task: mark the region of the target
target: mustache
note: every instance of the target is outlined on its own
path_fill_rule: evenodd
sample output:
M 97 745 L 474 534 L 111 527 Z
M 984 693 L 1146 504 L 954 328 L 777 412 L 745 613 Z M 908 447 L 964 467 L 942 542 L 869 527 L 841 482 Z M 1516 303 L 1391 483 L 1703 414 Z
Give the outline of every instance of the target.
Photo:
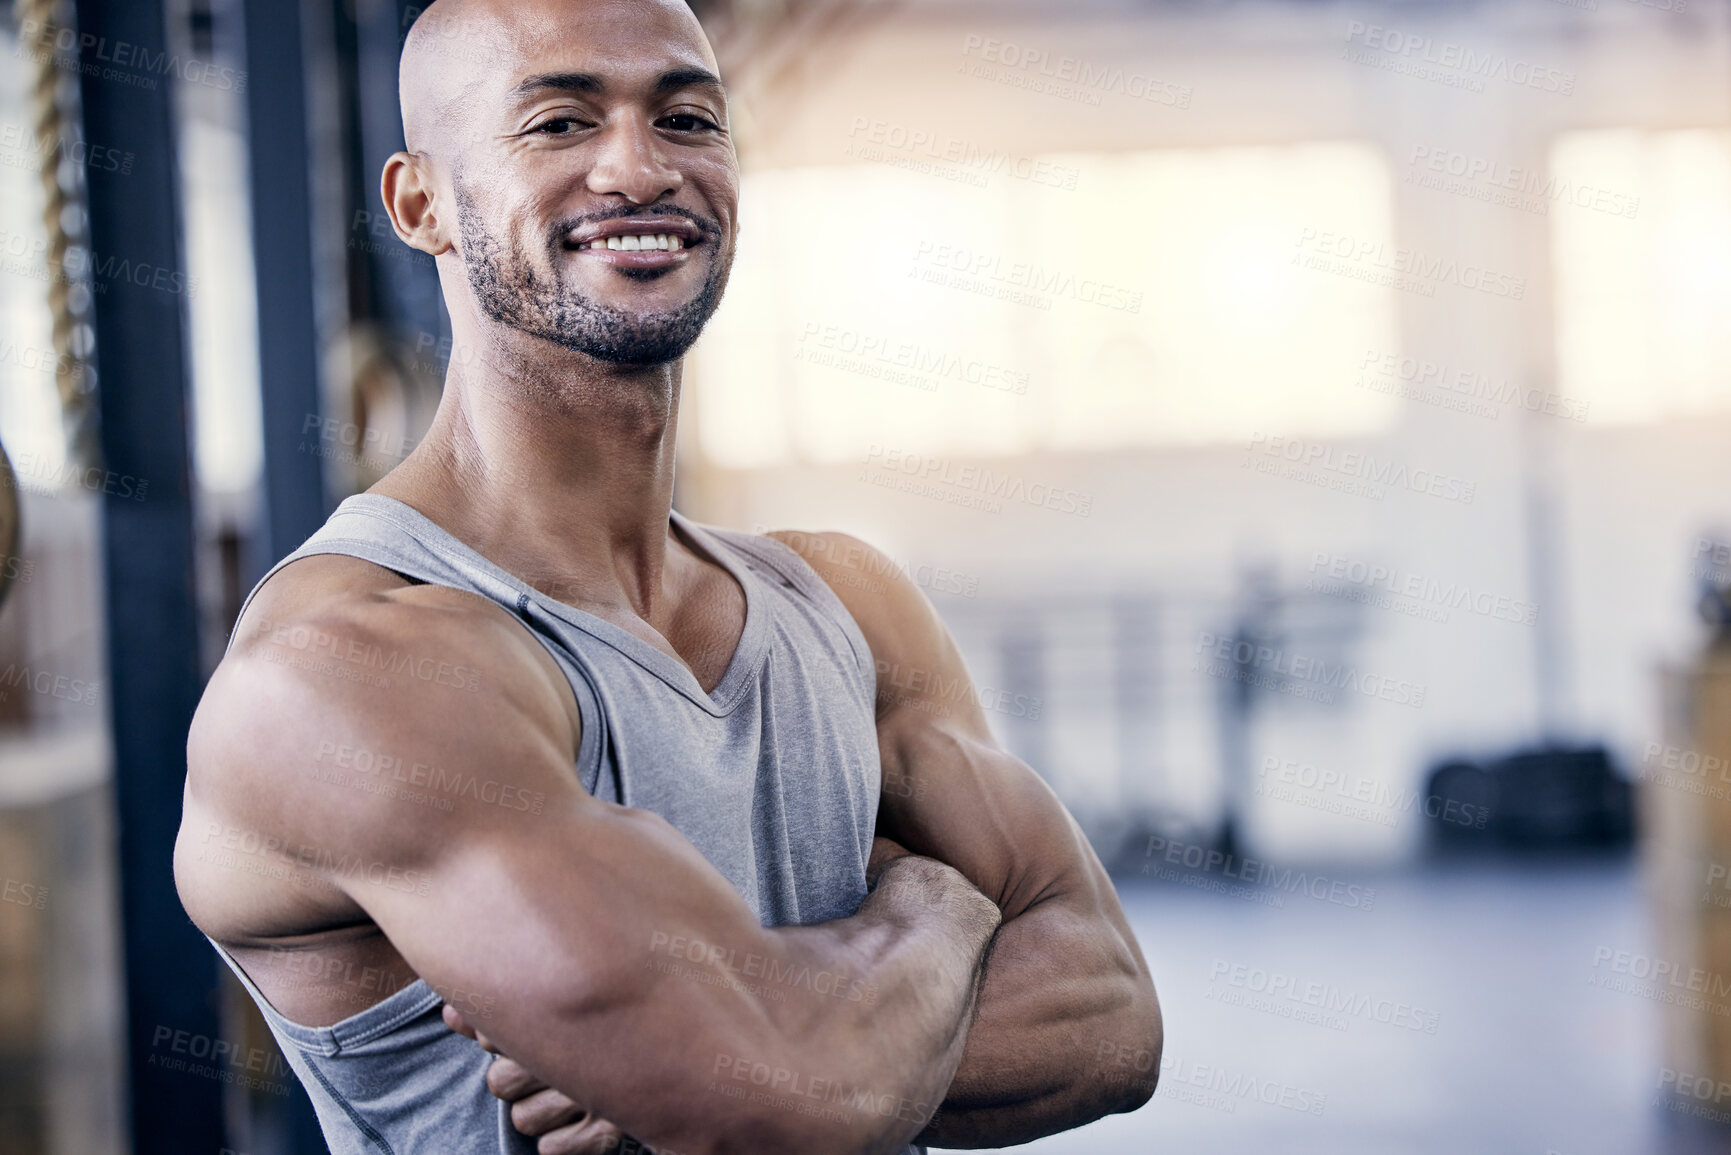
M 706 240 L 718 238 L 722 231 L 720 223 L 679 206 L 665 204 L 642 206 L 625 206 L 617 210 L 573 216 L 559 220 L 550 229 L 551 247 L 558 248 L 572 231 L 585 226 L 611 221 L 647 216 L 676 216 L 695 226 L 703 235 Z

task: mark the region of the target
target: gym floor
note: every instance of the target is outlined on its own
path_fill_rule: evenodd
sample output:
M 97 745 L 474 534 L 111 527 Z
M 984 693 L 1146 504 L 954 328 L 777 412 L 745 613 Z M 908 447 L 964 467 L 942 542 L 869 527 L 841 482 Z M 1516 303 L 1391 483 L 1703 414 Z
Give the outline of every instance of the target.
M 1514 1153 L 1537 1155 L 1672 1155 L 1719 1150 L 1699 1122 L 1672 1117 L 1660 1106 L 1660 1007 L 1636 995 L 1596 987 L 1594 959 L 1601 948 L 1652 954 L 1639 873 L 1631 860 L 1566 864 L 1434 867 L 1349 881 L 1377 892 L 1369 910 L 1287 893 L 1282 906 L 1132 877 L 1119 880 L 1127 909 L 1153 968 L 1165 1016 L 1166 1050 L 1159 1093 L 1146 1108 L 1015 1150 L 1040 1155 L 1278 1152 L 1282 1155 Z M 1340 1011 L 1323 1023 L 1282 1016 L 1306 1005 L 1284 993 L 1316 983 Z M 1255 992 L 1285 982 L 1272 999 Z

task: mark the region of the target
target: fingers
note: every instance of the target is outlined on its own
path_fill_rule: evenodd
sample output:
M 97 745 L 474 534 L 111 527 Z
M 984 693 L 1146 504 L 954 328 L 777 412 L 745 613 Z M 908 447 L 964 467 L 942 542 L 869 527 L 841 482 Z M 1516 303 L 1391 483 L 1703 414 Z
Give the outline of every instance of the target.
M 535 1077 L 525 1068 L 508 1057 L 501 1055 L 494 1060 L 486 1076 L 488 1088 L 494 1096 L 508 1102 L 514 1102 L 546 1088 L 546 1084 Z
M 641 1151 L 648 1155 L 648 1149 L 629 1142 L 618 1128 L 605 1121 L 591 1118 L 583 1122 L 569 1125 L 542 1136 L 539 1140 L 536 1148 L 538 1155 L 619 1155 L 626 1151 Z
M 888 864 L 898 858 L 905 857 L 912 853 L 895 841 L 875 835 L 868 861 L 866 874 L 868 885 L 875 886 L 877 878 Z
M 475 1030 L 451 1004 L 443 1004 L 442 1011 L 443 1019 L 448 1028 L 471 1039 L 475 1039 L 478 1035 Z
M 561 1128 L 587 1121 L 591 1118 L 585 1109 L 560 1092 L 550 1088 L 542 1088 L 512 1102 L 510 1112 L 513 1126 L 519 1133 L 533 1137 L 546 1135 Z
M 537 1139 L 537 1155 L 616 1155 L 624 1149 L 628 1137 L 614 1125 L 594 1117 L 570 1098 L 546 1085 L 520 1064 L 503 1055 L 450 1004 L 442 1006 L 442 1019 L 450 1029 L 478 1042 L 485 1049 L 497 1056 L 490 1066 L 485 1080 L 492 1095 L 510 1104 L 511 1123 L 519 1133 Z
M 481 1034 L 451 1005 L 447 1003 L 442 1006 L 442 1014 L 445 1024 L 452 1030 L 478 1042 L 484 1050 L 496 1054 L 500 1053 L 497 1047 Z

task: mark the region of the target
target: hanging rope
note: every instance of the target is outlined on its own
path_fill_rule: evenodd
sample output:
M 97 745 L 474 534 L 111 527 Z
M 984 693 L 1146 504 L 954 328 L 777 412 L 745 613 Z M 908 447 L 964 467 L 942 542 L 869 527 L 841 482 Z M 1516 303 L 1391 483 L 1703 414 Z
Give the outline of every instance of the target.
M 56 355 L 56 379 L 71 466 L 86 467 L 99 463 L 94 367 L 91 363 L 94 346 L 85 184 L 82 158 L 75 21 L 72 0 L 14 0 L 21 53 L 31 64 L 30 117 L 43 192 L 53 349 Z M 57 48 L 57 39 L 71 42 L 70 49 Z

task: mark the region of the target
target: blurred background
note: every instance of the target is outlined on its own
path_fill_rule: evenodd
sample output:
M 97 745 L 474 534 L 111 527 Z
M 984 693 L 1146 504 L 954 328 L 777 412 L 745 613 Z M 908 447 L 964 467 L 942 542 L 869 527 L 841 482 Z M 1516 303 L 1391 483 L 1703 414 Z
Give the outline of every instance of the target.
M 1036 1152 L 1682 1152 L 1731 1150 L 1731 665 L 1724 656 L 1731 560 L 1731 9 L 1725 0 L 1344 3 L 1303 0 L 692 0 L 723 62 L 744 174 L 741 252 L 722 308 L 688 361 L 677 507 L 731 528 L 843 529 L 875 544 L 927 591 L 959 639 L 999 735 L 1053 785 L 1113 870 L 1159 985 L 1168 1031 L 1159 1093 L 1146 1108 L 1029 1146 Z M 322 1153 L 305 1100 L 252 1008 L 180 911 L 169 872 L 190 713 L 250 586 L 328 515 L 413 450 L 434 410 L 452 346 L 430 259 L 395 240 L 376 193 L 382 160 L 402 145 L 395 62 L 421 6 L 398 0 L 19 0 L 0 28 L 0 440 L 12 463 L 0 549 L 0 1153 Z

